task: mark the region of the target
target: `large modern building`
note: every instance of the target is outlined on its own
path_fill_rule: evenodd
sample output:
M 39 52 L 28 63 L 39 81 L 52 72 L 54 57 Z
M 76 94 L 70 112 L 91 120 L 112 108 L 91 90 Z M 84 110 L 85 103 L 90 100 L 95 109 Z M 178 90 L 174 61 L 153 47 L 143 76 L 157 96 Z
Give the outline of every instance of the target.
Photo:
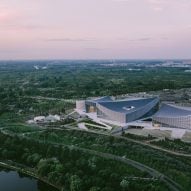
M 191 108 L 189 107 L 181 107 L 176 105 L 168 104 L 162 104 L 161 108 L 160 109 L 153 117 L 153 124 L 154 126 L 165 127 L 173 127 L 178 128 L 191 129 Z
M 158 97 L 152 98 L 139 98 L 120 100 L 114 100 L 113 101 L 111 97 L 104 97 L 96 99 L 79 101 L 76 102 L 76 108 L 78 111 L 82 111 L 85 113 L 95 113 L 97 118 L 105 120 L 117 122 L 125 124 L 139 119 L 151 116 L 158 111 L 159 101 Z

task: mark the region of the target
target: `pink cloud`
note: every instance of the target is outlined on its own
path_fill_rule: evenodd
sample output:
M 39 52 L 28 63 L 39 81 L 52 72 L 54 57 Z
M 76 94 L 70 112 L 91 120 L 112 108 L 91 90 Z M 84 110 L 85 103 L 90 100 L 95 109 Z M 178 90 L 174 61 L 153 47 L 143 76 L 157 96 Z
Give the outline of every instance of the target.
M 21 17 L 21 13 L 20 12 L 16 10 L 12 10 L 0 7 L 0 24 L 5 24 L 9 23 L 14 22 L 20 17 Z

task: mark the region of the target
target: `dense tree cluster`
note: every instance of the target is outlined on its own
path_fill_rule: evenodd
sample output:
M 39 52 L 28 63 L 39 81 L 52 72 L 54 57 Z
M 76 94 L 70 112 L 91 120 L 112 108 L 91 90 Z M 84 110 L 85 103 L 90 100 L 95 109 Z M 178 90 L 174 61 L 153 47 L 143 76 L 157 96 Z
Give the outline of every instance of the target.
M 58 130 L 53 132 L 49 131 L 43 132 L 39 132 L 28 135 L 32 138 L 39 140 L 45 140 L 48 142 L 53 142 L 63 144 L 75 145 L 80 147 L 113 154 L 120 156 L 126 156 L 126 157 L 142 163 L 147 165 L 165 174 L 173 179 L 187 189 L 191 186 L 191 162 L 189 158 L 179 157 L 174 156 L 161 151 L 158 151 L 149 147 L 123 139 L 115 137 L 104 135 L 97 134 L 83 131 L 75 130 L 61 130 L 63 131 Z
M 153 144 L 161 147 L 166 148 L 170 150 L 176 151 L 184 153 L 191 153 L 191 143 L 187 143 L 182 141 L 179 139 L 171 140 L 167 138 L 166 138 L 163 140 L 156 141 L 150 142 Z
M 18 63 L 14 63 L 14 62 L 7 64 L 0 63 L 0 99 L 5 101 L 9 99 L 9 102 L 17 97 L 30 96 L 41 96 L 63 98 L 77 98 L 81 97 L 85 98 L 91 96 L 114 95 L 126 94 L 126 93 L 157 90 L 190 87 L 191 83 L 189 73 L 185 73 L 185 68 L 147 67 L 149 62 L 144 64 L 136 63 L 133 65 L 130 63 L 126 65 L 117 65 L 113 66 L 107 65 L 112 63 L 101 61 L 103 62 L 89 62 L 91 63 L 83 62 L 65 62 L 58 64 L 49 65 L 46 70 L 35 70 L 34 65 L 44 66 L 50 63 L 45 61 L 43 62 L 20 62 L 18 68 Z
M 111 160 L 107 160 L 101 157 L 96 156 L 73 149 L 68 149 L 67 147 L 55 146 L 48 144 L 44 144 L 37 141 L 16 137 L 12 137 L 0 133 L 0 160 L 11 160 L 18 163 L 22 164 L 34 169 L 40 177 L 47 177 L 49 181 L 57 185 L 63 186 L 65 190 L 78 191 L 116 191 L 145 190 L 145 191 L 149 190 L 153 191 L 162 190 L 168 190 L 166 186 L 162 182 L 158 181 L 145 181 L 140 179 L 139 181 L 131 181 L 127 179 L 135 176 L 136 177 L 149 177 L 149 176 L 130 166 L 122 164 L 119 162 Z

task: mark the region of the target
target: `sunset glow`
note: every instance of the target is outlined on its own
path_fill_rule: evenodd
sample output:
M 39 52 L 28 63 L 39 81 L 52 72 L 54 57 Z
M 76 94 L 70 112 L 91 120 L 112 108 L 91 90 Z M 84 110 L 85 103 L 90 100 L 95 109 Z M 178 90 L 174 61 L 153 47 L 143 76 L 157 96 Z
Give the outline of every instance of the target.
M 136 58 L 142 59 L 147 58 L 152 59 L 165 58 L 191 58 L 191 0 L 58 0 L 54 1 L 50 0 L 1 0 L 0 5 L 0 59 L 108 59 L 112 59 L 125 58 L 129 59 Z

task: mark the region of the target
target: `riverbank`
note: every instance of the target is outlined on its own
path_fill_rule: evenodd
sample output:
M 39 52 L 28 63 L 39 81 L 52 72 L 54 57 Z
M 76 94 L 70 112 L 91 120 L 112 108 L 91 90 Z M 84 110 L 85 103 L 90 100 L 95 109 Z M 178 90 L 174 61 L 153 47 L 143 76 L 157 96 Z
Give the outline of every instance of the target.
M 55 185 L 51 183 L 46 179 L 38 176 L 36 173 L 26 169 L 20 168 L 22 167 L 15 166 L 16 163 L 14 161 L 14 165 L 7 161 L 0 161 L 0 166 L 11 170 L 14 170 L 25 175 L 29 176 L 38 180 L 58 190 L 59 191 L 63 191 L 64 189 L 62 187 Z

